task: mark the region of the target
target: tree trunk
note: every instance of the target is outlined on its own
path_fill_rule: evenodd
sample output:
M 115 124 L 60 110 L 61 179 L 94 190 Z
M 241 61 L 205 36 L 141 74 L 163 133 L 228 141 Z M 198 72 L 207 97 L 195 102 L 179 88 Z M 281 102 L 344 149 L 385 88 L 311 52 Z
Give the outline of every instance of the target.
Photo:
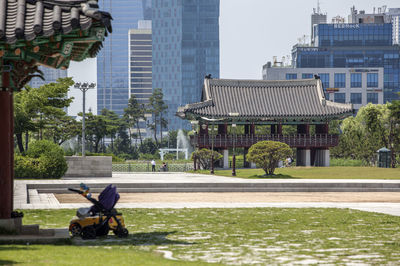
M 160 146 L 162 149 L 162 136 L 163 138 L 162 133 L 163 128 L 162 123 L 162 113 L 160 113 Z
M 142 141 L 141 132 L 139 126 L 139 119 L 137 122 L 137 127 L 139 134 L 140 145 L 142 145 Z
M 26 131 L 25 136 L 25 151 L 28 151 L 29 135 L 29 131 Z
M 24 152 L 23 142 L 22 137 L 22 133 L 17 133 L 14 135 L 16 135 L 18 147 L 21 154 L 25 153 Z

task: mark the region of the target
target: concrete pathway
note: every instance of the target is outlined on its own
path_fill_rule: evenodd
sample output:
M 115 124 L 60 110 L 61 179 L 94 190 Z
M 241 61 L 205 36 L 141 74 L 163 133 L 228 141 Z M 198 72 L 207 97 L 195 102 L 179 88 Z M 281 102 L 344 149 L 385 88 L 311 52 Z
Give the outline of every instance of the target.
M 334 179 L 335 180 L 322 179 L 245 179 L 206 175 L 182 173 L 117 173 L 111 178 L 92 178 L 53 180 L 16 180 L 14 194 L 14 209 L 44 209 L 77 208 L 91 205 L 90 203 L 80 204 L 60 204 L 53 194 L 38 194 L 36 190 L 27 189 L 27 184 L 72 184 L 76 185 L 82 182 L 87 184 L 104 183 L 110 183 L 118 185 L 118 183 L 276 183 L 343 183 L 344 186 L 347 183 L 400 183 L 400 180 L 354 180 Z M 200 202 L 196 203 L 184 202 L 168 203 L 160 202 L 152 203 L 121 203 L 117 204 L 116 208 L 246 208 L 265 207 L 288 208 L 348 208 L 366 211 L 382 213 L 393 215 L 400 216 L 400 203 L 378 203 L 370 202 L 366 203 L 316 202 L 292 202 L 270 203 L 232 203 L 210 202 Z

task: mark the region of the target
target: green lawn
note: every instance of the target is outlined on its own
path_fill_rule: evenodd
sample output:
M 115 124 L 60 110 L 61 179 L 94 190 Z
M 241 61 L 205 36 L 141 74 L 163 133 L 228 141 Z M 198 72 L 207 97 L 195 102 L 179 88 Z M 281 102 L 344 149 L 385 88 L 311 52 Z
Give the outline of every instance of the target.
M 233 265 L 239 265 L 255 263 L 259 265 L 300 263 L 307 264 L 366 264 L 370 265 L 397 264 L 400 260 L 400 217 L 351 210 L 333 209 L 298 209 L 254 208 L 252 209 L 136 209 L 122 210 L 130 233 L 128 239 L 122 240 L 112 236 L 94 241 L 75 240 L 73 245 L 0 245 L 0 264 L 45 265 L 102 265 L 106 264 L 119 265 L 201 265 L 205 263 L 219 263 Z M 25 210 L 24 224 L 38 223 L 43 227 L 66 227 L 75 210 Z M 168 254 L 177 260 L 167 260 L 160 254 Z
M 264 177 L 265 172 L 260 169 L 239 169 L 236 171 L 237 177 L 254 179 L 259 178 L 282 178 L 305 179 L 400 179 L 400 168 L 390 169 L 392 168 L 363 167 L 291 167 L 287 168 L 278 168 L 275 172 L 276 176 L 270 177 Z M 215 170 L 216 175 L 231 177 L 232 175 L 232 170 Z M 209 174 L 209 170 L 196 171 L 199 173 Z

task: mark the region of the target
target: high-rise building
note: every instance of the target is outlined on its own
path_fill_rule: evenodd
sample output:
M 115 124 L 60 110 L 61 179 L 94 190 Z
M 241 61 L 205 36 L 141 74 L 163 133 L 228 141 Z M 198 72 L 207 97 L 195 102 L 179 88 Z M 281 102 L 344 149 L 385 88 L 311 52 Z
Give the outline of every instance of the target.
M 327 15 L 326 13 L 324 14 L 321 12 L 319 4 L 319 0 L 318 2 L 318 5 L 316 9 L 314 7 L 311 17 L 311 40 L 315 39 L 314 38 L 314 26 L 319 24 L 326 23 L 327 23 Z
M 139 104 L 143 104 L 145 106 L 149 104 L 149 99 L 152 94 L 152 38 L 151 21 L 147 20 L 138 22 L 138 29 L 131 29 L 129 32 L 129 38 L 130 48 L 129 52 L 130 56 L 130 70 L 129 97 L 135 96 Z M 143 120 L 139 122 L 139 129 L 133 129 L 138 130 L 143 134 L 147 134 L 147 129 L 146 122 Z M 146 114 L 146 116 L 149 120 L 152 114 Z
M 103 10 L 111 13 L 113 17 L 112 27 L 114 32 L 103 42 L 104 47 L 100 52 L 97 58 L 97 96 L 98 114 L 104 108 L 114 111 L 121 116 L 128 103 L 129 93 L 129 30 L 137 27 L 138 20 L 151 20 L 151 0 L 99 0 L 99 4 Z
M 399 62 L 400 46 L 392 44 L 392 23 L 347 23 L 345 24 L 320 24 L 316 26 L 315 47 L 305 47 L 295 46 L 292 51 L 293 66 L 297 68 L 377 68 L 382 67 L 384 70 L 384 102 L 399 99 L 397 92 L 400 92 L 400 60 Z
M 163 92 L 165 101 L 168 106 L 167 117 L 168 129 L 190 128 L 189 123 L 175 116 L 178 107 L 186 104 L 200 101 L 205 76 L 209 74 L 218 79 L 220 66 L 219 61 L 219 0 L 205 0 L 199 1 L 187 0 L 183 1 L 169 0 L 153 0 L 152 30 L 153 38 L 153 88 L 161 88 Z
M 33 78 L 28 84 L 30 86 L 36 88 L 49 83 L 56 82 L 58 78 L 63 78 L 67 77 L 67 70 L 55 69 L 50 68 L 41 66 L 39 66 L 39 70 L 43 71 L 43 76 L 45 80 L 43 80 L 37 77 Z

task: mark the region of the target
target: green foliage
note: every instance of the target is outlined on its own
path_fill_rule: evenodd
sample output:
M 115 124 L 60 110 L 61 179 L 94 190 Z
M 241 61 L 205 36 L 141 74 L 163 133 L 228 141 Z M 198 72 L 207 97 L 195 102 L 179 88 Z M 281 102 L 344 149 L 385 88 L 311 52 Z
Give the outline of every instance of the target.
M 399 150 L 399 145 L 400 141 L 399 137 L 400 133 L 400 128 L 396 124 L 396 112 L 391 110 L 390 108 L 395 108 L 392 104 L 378 105 L 369 104 L 359 109 L 356 117 L 350 117 L 345 119 L 340 126 L 343 133 L 340 137 L 340 142 L 338 147 L 332 149 L 332 155 L 335 157 L 362 160 L 364 164 L 371 165 L 375 165 L 377 156 L 376 155 L 376 151 L 383 147 L 386 147 L 390 149 L 395 153 Z
M 174 153 L 168 153 L 164 155 L 164 160 L 175 160 L 176 158 L 176 154 Z
M 153 154 L 153 155 L 157 153 L 158 155 L 158 150 L 156 142 L 153 139 L 149 138 L 148 138 L 143 141 L 144 142 L 140 145 L 139 149 L 140 153 L 145 154 Z
M 128 107 L 124 109 L 124 113 L 123 118 L 127 125 L 129 133 L 129 138 L 132 139 L 132 135 L 131 129 L 137 128 L 138 136 L 140 140 L 141 145 L 142 143 L 142 138 L 140 130 L 140 122 L 141 120 L 146 121 L 145 113 L 147 112 L 147 109 L 144 104 L 140 104 L 137 100 L 135 96 L 136 95 L 131 95 L 131 99 L 130 97 L 128 104 Z
M 68 167 L 66 161 L 64 157 L 64 153 L 61 147 L 54 143 L 46 140 L 33 142 L 30 148 L 25 156 L 15 155 L 15 176 L 18 178 L 61 178 L 66 172 Z
M 38 88 L 32 88 L 28 86 L 24 89 L 14 95 L 14 130 L 16 137 L 19 150 L 23 154 L 25 151 L 22 141 L 22 137 L 24 133 L 29 136 L 28 132 L 38 132 L 41 140 L 44 134 L 56 143 L 62 143 L 70 136 L 75 136 L 77 133 L 75 126 L 70 127 L 71 121 L 64 112 L 64 108 L 69 106 L 73 99 L 68 97 L 67 93 L 70 86 L 74 84 L 71 78 L 63 78 L 54 83 L 46 84 Z
M 214 156 L 214 163 L 219 160 L 223 157 L 221 154 L 216 151 L 212 151 L 204 148 L 205 149 L 198 150 L 192 153 L 192 158 L 190 159 L 194 160 L 195 156 L 199 162 L 202 169 L 210 169 L 212 156 Z
M 147 161 L 154 160 L 152 159 L 156 160 L 160 159 L 160 158 L 159 154 L 148 154 L 144 153 L 146 154 L 140 154 L 139 159 L 140 160 Z
M 361 160 L 352 159 L 342 158 L 331 158 L 330 162 L 330 166 L 334 167 L 338 166 L 345 167 L 351 167 L 366 166 L 365 162 L 364 162 Z
M 125 159 L 114 154 L 106 153 L 99 153 L 85 152 L 86 156 L 107 156 L 112 157 L 112 162 L 125 162 Z
M 149 106 L 150 106 L 149 110 L 152 114 L 152 120 L 149 125 L 149 128 L 153 130 L 154 134 L 154 138 L 157 144 L 158 140 L 157 139 L 157 130 L 159 127 L 160 131 L 160 136 L 162 139 L 162 130 L 167 126 L 167 122 L 163 116 L 168 107 L 163 100 L 164 96 L 161 88 L 154 88 L 153 92 L 150 98 L 149 99 Z
M 269 141 L 261 141 L 251 146 L 248 153 L 247 160 L 255 163 L 265 171 L 266 175 L 273 175 L 275 169 L 280 161 L 284 161 L 287 158 L 292 156 L 292 150 L 287 144 L 279 142 Z

